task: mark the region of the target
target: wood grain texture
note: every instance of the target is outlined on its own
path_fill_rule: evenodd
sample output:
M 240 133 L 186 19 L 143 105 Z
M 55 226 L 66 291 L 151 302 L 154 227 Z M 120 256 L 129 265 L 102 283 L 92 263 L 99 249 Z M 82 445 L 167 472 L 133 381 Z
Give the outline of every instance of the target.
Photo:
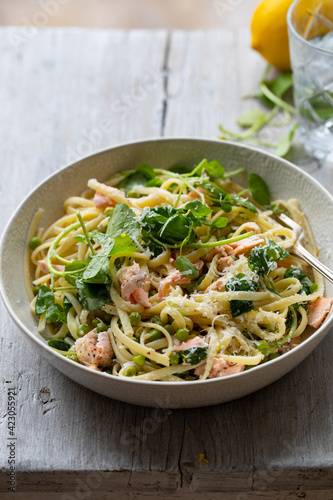
M 332 463 L 333 459 L 333 405 L 331 360 L 333 352 L 333 342 L 330 336 L 295 370 L 268 388 L 240 400 L 210 408 L 166 411 L 133 406 L 104 398 L 72 382 L 41 359 L 16 328 L 0 303 L 3 331 L 0 338 L 3 394 L 6 388 L 6 380 L 11 380 L 17 389 L 17 498 L 54 498 L 94 498 L 97 491 L 100 499 L 194 498 L 232 500 L 301 498 L 330 499 L 333 495 Z M 265 66 L 258 56 L 249 50 L 246 32 L 224 30 L 211 32 L 127 32 L 76 30 L 40 30 L 37 36 L 18 49 L 11 42 L 11 29 L 0 29 L 0 107 L 1 111 L 0 140 L 2 182 L 0 186 L 0 230 L 16 206 L 35 185 L 66 162 L 120 142 L 161 135 L 216 137 L 219 121 L 229 128 L 236 127 L 233 120 L 250 105 L 240 97 L 253 91 Z M 328 188 L 333 189 L 332 169 L 312 162 L 299 146 L 293 155 Z M 1 446 L 0 492 L 7 491 L 6 446 Z M 1 402 L 1 414 L 5 416 L 0 422 L 1 444 L 7 440 L 6 397 Z M 204 453 L 210 463 L 198 463 L 199 453 Z

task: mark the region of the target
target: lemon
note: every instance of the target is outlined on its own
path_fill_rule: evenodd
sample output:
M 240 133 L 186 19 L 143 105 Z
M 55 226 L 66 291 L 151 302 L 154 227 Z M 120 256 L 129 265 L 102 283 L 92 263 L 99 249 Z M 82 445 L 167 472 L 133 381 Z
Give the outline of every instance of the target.
M 251 24 L 252 40 L 252 48 L 258 51 L 270 64 L 283 71 L 290 71 L 290 65 L 289 46 L 287 24 L 287 12 L 293 0 L 263 0 L 257 7 L 254 13 Z

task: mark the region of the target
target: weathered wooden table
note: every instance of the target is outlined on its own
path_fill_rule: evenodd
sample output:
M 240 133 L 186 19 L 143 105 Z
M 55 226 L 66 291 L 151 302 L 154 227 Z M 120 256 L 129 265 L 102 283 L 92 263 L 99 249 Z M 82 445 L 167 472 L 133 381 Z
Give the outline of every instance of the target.
M 0 493 L 1 499 L 136 499 L 170 498 L 232 500 L 305 498 L 316 500 L 333 498 L 333 403 L 332 372 L 333 340 L 331 335 L 297 368 L 278 382 L 246 398 L 219 406 L 201 409 L 165 411 L 132 406 L 102 397 L 74 383 L 41 359 L 19 331 L 1 305 L 1 378 L 3 385 L 1 432 L 1 460 Z M 217 137 L 219 121 L 229 128 L 235 128 L 234 119 L 253 104 L 241 99 L 241 95 L 253 93 L 264 67 L 263 61 L 249 49 L 247 32 L 230 31 L 173 33 L 137 31 L 41 30 L 33 36 L 18 38 L 15 29 L 2 28 L 0 32 L 0 206 L 1 230 L 18 203 L 36 184 L 68 162 L 105 147 L 140 138 L 162 136 L 192 136 Z M 10 443 L 7 414 L 7 388 L 16 387 L 16 493 L 8 493 Z M 291 157 L 329 188 L 333 189 L 332 168 L 310 159 L 299 146 Z M 210 463 L 197 461 L 202 452 Z

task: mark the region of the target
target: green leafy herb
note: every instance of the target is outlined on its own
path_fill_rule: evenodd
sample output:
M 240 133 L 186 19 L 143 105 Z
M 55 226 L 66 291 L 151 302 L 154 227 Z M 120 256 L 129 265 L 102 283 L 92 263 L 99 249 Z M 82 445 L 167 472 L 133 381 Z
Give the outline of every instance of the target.
M 186 212 L 187 211 L 190 210 L 190 214 L 189 214 L 193 221 L 194 222 L 199 226 L 206 223 L 207 219 L 205 218 L 212 213 L 212 211 L 208 206 L 203 204 L 202 202 L 198 200 L 194 200 L 186 204 L 184 208 Z
M 180 356 L 182 361 L 188 364 L 193 365 L 199 364 L 199 363 L 205 359 L 206 359 L 207 355 L 208 348 L 206 347 L 194 347 L 189 349 L 178 352 Z
M 203 167 L 203 168 L 208 174 L 211 178 L 216 179 L 220 179 L 224 177 L 225 169 L 218 161 L 214 160 L 213 161 L 207 162 L 207 160 Z
M 295 124 L 293 128 L 280 140 L 276 147 L 276 149 L 275 153 L 277 156 L 284 157 L 289 151 L 296 131 L 298 127 L 298 124 Z
M 240 126 L 245 128 L 257 126 L 260 124 L 264 123 L 264 122 L 266 118 L 266 113 L 261 110 L 255 109 L 248 111 L 241 115 L 241 116 L 237 121 L 237 122 Z
M 99 309 L 106 303 L 110 302 L 110 296 L 107 291 L 104 285 L 92 284 L 85 283 L 80 279 L 75 279 L 75 285 L 78 290 L 78 299 L 80 303 L 85 310 L 91 311 Z
M 95 256 L 93 256 L 83 274 L 83 280 L 89 280 L 96 277 L 101 270 L 105 264 L 114 246 L 114 239 L 109 238 Z
M 64 310 L 60 304 L 55 303 L 54 293 L 46 285 L 42 285 L 39 289 L 36 301 L 35 310 L 36 317 L 41 315 L 41 314 L 45 313 L 46 320 L 49 322 L 66 322 L 66 316 Z
M 132 240 L 136 241 L 140 233 L 140 226 L 137 218 L 134 213 L 127 205 L 122 203 L 118 203 L 115 208 L 109 220 L 107 229 L 106 234 L 115 238 L 123 234 L 126 234 L 131 237 Z
M 182 275 L 187 278 L 196 278 L 200 275 L 198 270 L 186 257 L 182 256 L 178 256 L 175 262 L 176 266 Z
M 271 201 L 269 192 L 268 187 L 266 183 L 262 177 L 252 172 L 249 176 L 249 189 L 254 200 L 261 205 L 269 205 Z
M 259 284 L 255 281 L 248 278 L 241 272 L 234 277 L 229 280 L 225 285 L 226 291 L 257 291 Z M 253 302 L 248 300 L 230 300 L 230 306 L 233 318 L 250 311 L 253 309 Z
M 163 181 L 161 179 L 157 178 L 152 178 L 154 179 L 150 179 L 146 184 L 146 187 L 160 187 L 163 183 Z
M 52 339 L 48 341 L 48 344 L 49 346 L 58 350 L 64 351 L 68 351 L 70 347 L 70 345 L 64 341 L 66 340 L 64 339 Z
M 284 275 L 284 278 L 288 278 L 292 277 L 297 279 L 301 282 L 302 287 L 298 293 L 300 294 L 304 294 L 308 295 L 316 292 L 318 288 L 318 286 L 316 283 L 312 283 L 311 279 L 309 277 L 301 268 L 298 267 L 294 267 L 287 270 Z
M 146 164 L 142 164 L 133 172 L 127 173 L 126 177 L 119 182 L 118 187 L 119 189 L 124 190 L 127 194 L 132 191 L 134 187 L 138 185 L 145 186 L 147 182 L 155 178 L 155 171 L 150 166 Z
M 249 266 L 251 270 L 260 274 L 268 274 L 272 269 L 276 267 L 275 264 L 277 261 L 282 259 L 290 255 L 272 240 L 269 240 L 268 244 L 264 246 L 260 246 L 256 247 L 251 250 L 250 255 L 248 259 Z

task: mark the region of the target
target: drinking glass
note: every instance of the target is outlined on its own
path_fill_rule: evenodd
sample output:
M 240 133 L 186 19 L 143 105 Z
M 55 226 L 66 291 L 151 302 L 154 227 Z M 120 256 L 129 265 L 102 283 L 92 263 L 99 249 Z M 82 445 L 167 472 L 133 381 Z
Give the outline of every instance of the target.
M 294 88 L 294 95 L 300 135 L 305 148 L 314 156 L 318 158 L 333 161 L 333 0 L 295 0 L 290 7 L 287 16 L 291 62 L 293 72 Z

